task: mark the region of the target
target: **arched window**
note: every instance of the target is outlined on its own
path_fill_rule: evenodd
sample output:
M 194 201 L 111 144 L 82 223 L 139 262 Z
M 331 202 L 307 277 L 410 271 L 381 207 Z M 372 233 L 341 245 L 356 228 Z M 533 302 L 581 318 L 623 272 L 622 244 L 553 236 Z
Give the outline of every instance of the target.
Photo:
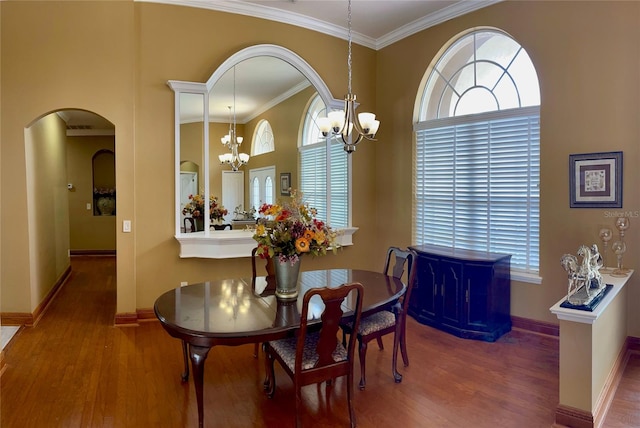
M 522 273 L 521 281 L 537 274 L 539 267 L 539 180 L 540 176 L 539 113 L 540 95 L 536 71 L 526 51 L 512 38 L 499 30 L 485 29 L 467 33 L 453 41 L 440 57 L 436 58 L 425 74 L 424 89 L 418 96 L 418 121 L 415 126 L 416 135 L 415 204 L 414 242 L 440 245 L 458 248 L 511 254 L 512 275 Z
M 255 176 L 252 180 L 252 187 L 253 185 L 252 194 L 252 207 L 257 211 L 258 211 L 261 204 L 260 201 L 260 187 L 259 178 Z
M 272 176 L 267 176 L 265 180 L 265 203 L 270 204 L 274 204 L 273 194 L 274 195 L 275 194 L 273 186 L 273 181 L 271 177 Z
M 252 143 L 252 156 L 258 155 L 274 151 L 275 144 L 274 141 L 274 136 L 269 122 L 264 119 L 260 121 L 256 127 L 256 129 Z
M 341 143 L 332 138 L 328 139 L 322 136 L 317 123 L 318 117 L 326 117 L 326 107 L 320 96 L 316 94 L 309 100 L 302 126 L 301 134 L 300 159 L 299 190 L 303 192 L 305 201 L 318 210 L 318 217 L 324 220 L 334 228 L 349 227 L 349 212 L 348 183 L 349 179 L 348 158 Z

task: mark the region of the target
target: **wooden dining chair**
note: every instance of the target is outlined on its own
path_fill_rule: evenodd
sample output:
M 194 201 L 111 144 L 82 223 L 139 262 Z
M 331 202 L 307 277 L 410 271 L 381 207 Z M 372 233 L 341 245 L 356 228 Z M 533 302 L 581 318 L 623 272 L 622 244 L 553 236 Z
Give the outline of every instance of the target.
M 399 346 L 402 356 L 404 365 L 408 367 L 409 361 L 406 346 L 406 316 L 411 292 L 415 279 L 415 253 L 410 250 L 404 250 L 397 247 L 390 247 L 387 252 L 383 273 L 401 279 L 407 269 L 407 288 L 400 301 L 390 310 L 385 310 L 363 317 L 356 335 L 359 345 L 358 350 L 361 372 L 361 378 L 359 384 L 360 390 L 364 390 L 366 385 L 366 355 L 368 343 L 375 338 L 380 350 L 384 349 L 382 337 L 388 334 L 394 334 L 394 340 L 392 360 L 392 372 L 395 382 L 398 383 L 402 381 L 402 376 L 397 369 L 397 355 Z M 352 335 L 353 329 L 348 325 L 343 325 L 343 343 L 345 343 L 345 334 Z
M 227 224 L 216 225 L 218 224 L 212 224 L 211 223 L 210 228 L 212 228 L 215 230 L 232 230 L 232 225 L 229 223 L 225 223 Z
M 187 233 L 192 233 L 196 232 L 196 223 L 194 218 L 190 217 L 185 217 L 183 221 L 184 223 L 184 232 Z
M 353 361 L 355 350 L 355 337 L 351 336 L 346 347 L 338 340 L 337 335 L 343 316 L 343 301 L 348 298 L 354 313 L 348 317 L 348 323 L 354 331 L 358 330 L 362 309 L 363 287 L 361 283 L 348 283 L 335 288 L 317 288 L 308 290 L 303 297 L 303 304 L 300 316 L 300 327 L 295 337 L 266 342 L 264 346 L 266 375 L 264 387 L 268 397 L 272 398 L 275 392 L 276 384 L 274 369 L 276 359 L 293 381 L 295 391 L 296 427 L 301 427 L 302 386 L 320 383 L 326 380 L 328 389 L 334 379 L 341 376 L 347 376 L 347 397 L 351 427 L 356 427 L 356 417 L 352 403 L 353 387 Z M 318 308 L 316 300 L 310 304 L 311 299 L 316 296 L 320 297 L 324 306 L 324 311 L 320 317 L 321 323 L 318 330 L 315 325 L 308 326 L 310 306 L 314 306 L 311 312 Z

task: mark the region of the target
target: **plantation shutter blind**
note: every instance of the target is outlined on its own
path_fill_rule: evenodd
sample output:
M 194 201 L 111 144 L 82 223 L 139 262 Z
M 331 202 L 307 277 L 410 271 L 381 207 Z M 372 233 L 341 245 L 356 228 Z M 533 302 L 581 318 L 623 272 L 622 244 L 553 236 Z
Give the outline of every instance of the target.
M 303 192 L 304 202 L 317 209 L 319 218 L 327 214 L 327 197 L 326 186 L 327 166 L 326 145 L 323 143 L 302 146 L 300 149 L 300 180 L 299 191 Z
M 539 183 L 540 178 L 539 147 L 539 106 L 528 108 L 427 121 L 416 124 L 416 173 L 414 242 L 458 248 L 512 254 L 511 264 L 513 269 L 537 273 L 539 266 Z
M 344 150 L 342 144 L 332 138 L 330 146 L 330 191 L 331 195 L 330 202 L 330 212 L 328 217 L 330 226 L 335 228 L 348 227 L 348 176 L 347 172 L 348 168 L 348 156 Z

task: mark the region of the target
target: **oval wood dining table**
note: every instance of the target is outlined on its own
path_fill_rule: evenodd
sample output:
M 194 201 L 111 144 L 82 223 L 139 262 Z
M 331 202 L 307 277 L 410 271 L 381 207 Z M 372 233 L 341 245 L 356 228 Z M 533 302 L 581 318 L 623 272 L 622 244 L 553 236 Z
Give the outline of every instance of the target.
M 199 427 L 204 427 L 203 390 L 204 364 L 211 347 L 218 345 L 233 346 L 279 339 L 293 334 L 300 323 L 300 314 L 304 293 L 311 288 L 326 287 L 336 287 L 345 283 L 358 282 L 364 285 L 362 316 L 392 307 L 405 292 L 406 286 L 401 280 L 378 272 L 350 269 L 332 269 L 300 272 L 298 284 L 300 291 L 296 299 L 286 301 L 275 297 L 275 279 L 265 277 L 218 280 L 184 286 L 166 292 L 157 299 L 154 306 L 155 314 L 168 334 L 182 341 L 185 359 L 185 369 L 181 379 L 187 382 L 189 375 L 188 360 L 190 358 L 197 401 Z M 345 318 L 351 314 L 353 302 L 348 295 L 344 305 Z M 311 313 L 314 322 L 318 322 L 323 309 L 319 303 Z

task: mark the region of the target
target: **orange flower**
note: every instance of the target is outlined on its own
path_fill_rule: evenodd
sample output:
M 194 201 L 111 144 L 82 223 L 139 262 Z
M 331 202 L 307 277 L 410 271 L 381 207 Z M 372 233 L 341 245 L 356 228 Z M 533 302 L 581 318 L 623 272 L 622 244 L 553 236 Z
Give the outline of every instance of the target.
M 300 253 L 309 252 L 310 248 L 309 247 L 309 242 L 306 238 L 302 237 L 296 240 L 295 244 L 296 250 L 300 252 Z
M 309 241 L 313 240 L 315 236 L 315 233 L 311 230 L 307 229 L 307 231 L 306 229 L 303 235 L 303 238 L 307 239 Z

